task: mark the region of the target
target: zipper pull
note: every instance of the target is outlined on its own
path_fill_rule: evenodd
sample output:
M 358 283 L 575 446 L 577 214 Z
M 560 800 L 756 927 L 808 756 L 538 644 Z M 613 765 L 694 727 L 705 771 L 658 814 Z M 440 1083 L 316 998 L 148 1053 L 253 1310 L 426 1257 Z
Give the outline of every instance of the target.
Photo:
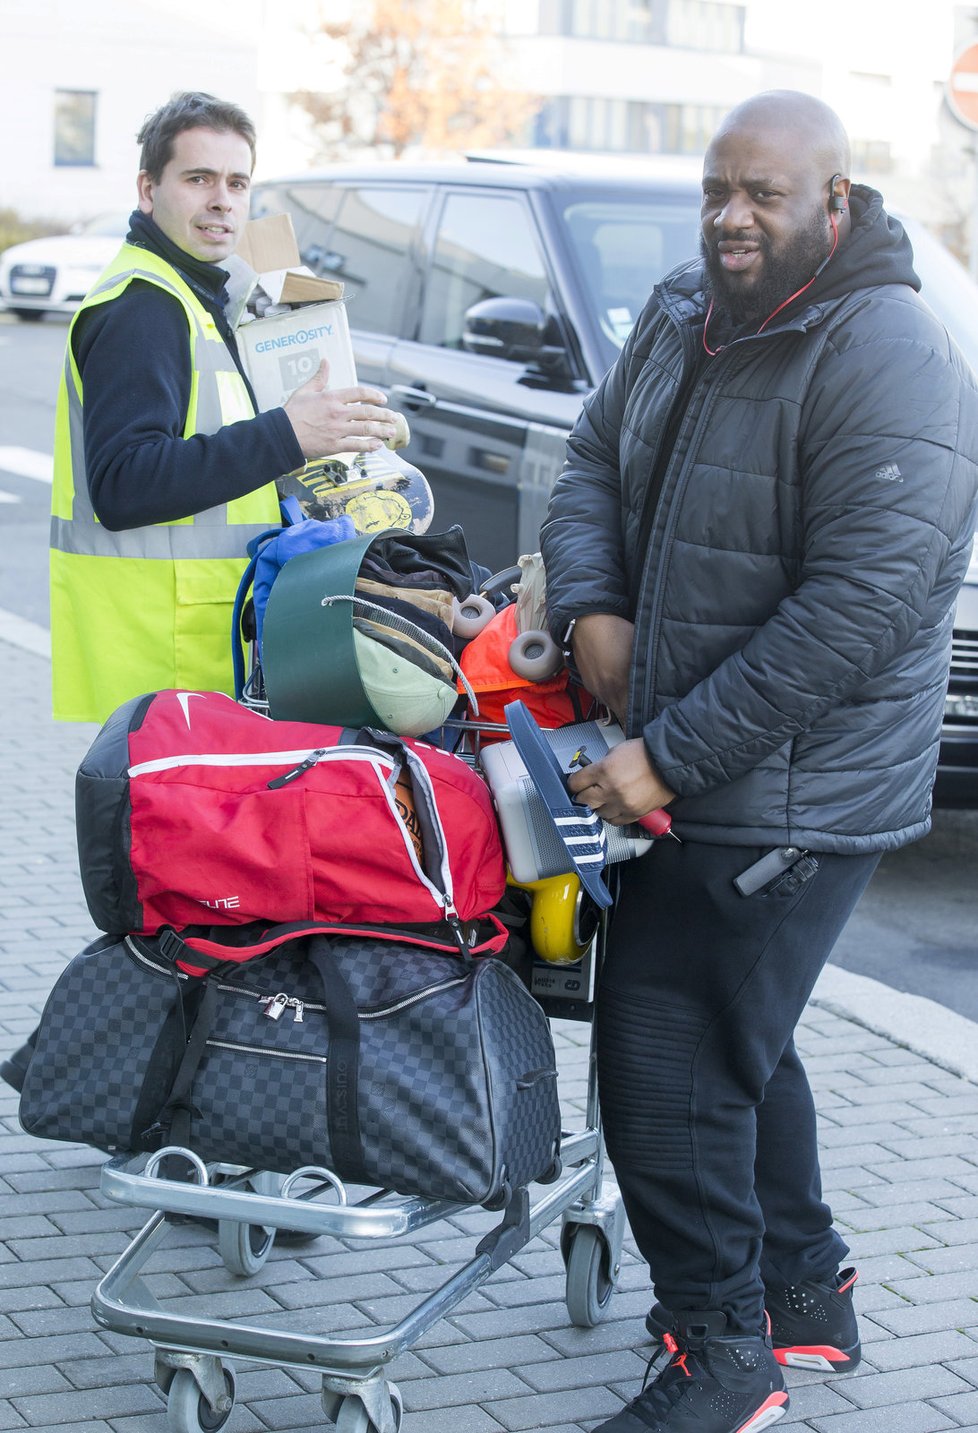
M 299 777 L 315 765 L 320 759 L 326 755 L 327 748 L 321 748 L 313 751 L 300 763 L 289 771 L 267 782 L 267 789 L 275 789 L 280 788 Z
M 297 998 L 293 997 L 289 999 L 288 1003 L 294 1010 L 293 1024 L 304 1023 L 304 1003 Z
M 454 905 L 451 896 L 446 894 L 441 898 L 445 912 L 445 918 L 451 929 L 455 940 L 463 957 L 469 958 L 469 950 L 462 922 Z
M 272 996 L 264 997 L 262 1002 L 265 1006 L 264 1015 L 275 1021 L 279 1020 L 290 1003 L 290 997 L 284 991 Z

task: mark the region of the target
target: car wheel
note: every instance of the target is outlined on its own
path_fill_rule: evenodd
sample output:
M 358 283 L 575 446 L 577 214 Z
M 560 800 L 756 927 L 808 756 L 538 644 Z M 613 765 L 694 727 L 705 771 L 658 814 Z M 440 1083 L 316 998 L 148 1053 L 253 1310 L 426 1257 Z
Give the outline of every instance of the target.
M 22 321 L 33 322 L 39 321 L 43 318 L 44 314 L 43 310 L 16 308 L 10 308 L 9 312 Z

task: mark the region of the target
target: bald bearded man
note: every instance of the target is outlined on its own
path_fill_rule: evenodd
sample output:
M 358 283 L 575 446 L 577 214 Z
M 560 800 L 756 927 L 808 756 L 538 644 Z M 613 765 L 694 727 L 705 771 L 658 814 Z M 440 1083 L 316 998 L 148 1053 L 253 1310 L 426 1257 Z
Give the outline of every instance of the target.
M 758 1433 L 787 1411 L 782 1365 L 845 1371 L 861 1358 L 847 1249 L 821 1196 L 814 1104 L 792 1035 L 823 965 L 883 852 L 928 832 L 956 594 L 967 566 L 975 523 L 978 393 L 970 370 L 922 300 L 909 241 L 876 192 L 849 180 L 849 144 L 839 117 L 813 96 L 783 91 L 760 94 L 732 111 L 711 141 L 703 167 L 702 254 L 664 279 L 575 428 L 542 534 L 552 632 L 569 648 L 585 683 L 625 722 L 627 741 L 569 779 L 578 800 L 617 824 L 668 804 L 679 837 L 622 866 L 597 1008 L 599 1086 L 608 1147 L 637 1244 L 650 1266 L 656 1300 L 646 1326 L 673 1356 L 634 1401 L 600 1427 L 606 1433 Z

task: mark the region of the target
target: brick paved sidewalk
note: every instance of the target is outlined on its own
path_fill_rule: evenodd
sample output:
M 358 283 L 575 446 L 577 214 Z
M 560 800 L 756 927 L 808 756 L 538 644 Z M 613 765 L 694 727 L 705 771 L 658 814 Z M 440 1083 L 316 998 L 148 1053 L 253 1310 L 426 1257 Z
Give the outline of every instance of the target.
M 789 1371 L 790 1412 L 780 1424 L 835 1433 L 925 1433 L 978 1427 L 978 1085 L 852 1020 L 837 1004 L 822 1009 L 815 998 L 798 1033 L 819 1104 L 826 1190 L 862 1275 L 857 1291 L 865 1358 L 856 1374 L 841 1379 Z M 0 1428 L 102 1433 L 165 1433 L 167 1423 L 148 1343 L 99 1330 L 88 1307 L 92 1289 L 142 1222 L 141 1211 L 109 1204 L 98 1191 L 100 1157 L 86 1149 L 37 1141 L 19 1131 L 14 1093 L 2 1084 L 0 1098 Z M 501 1430 L 581 1433 L 617 1409 L 639 1387 L 649 1352 L 642 1321 L 650 1301 L 647 1273 L 627 1240 L 621 1282 L 604 1322 L 588 1332 L 570 1326 L 555 1224 L 398 1360 L 391 1372 L 404 1397 L 403 1433 L 497 1433 Z M 0 989 L 0 1055 L 19 1045 L 29 1031 L 58 972 L 93 934 L 78 882 L 72 823 L 72 777 L 95 728 L 55 726 L 48 717 L 48 662 L 0 642 L 8 690 L 0 755 Z M 260 1273 L 247 1281 L 228 1275 L 206 1231 L 176 1228 L 152 1263 L 145 1283 L 163 1307 L 318 1333 L 396 1322 L 465 1258 L 494 1217 L 473 1210 L 396 1243 L 322 1241 L 308 1248 L 275 1250 Z M 327 1429 L 314 1374 L 237 1363 L 238 1400 L 226 1433 Z M 556 1030 L 567 1124 L 581 1127 L 586 1086 L 586 1027 L 559 1021 Z

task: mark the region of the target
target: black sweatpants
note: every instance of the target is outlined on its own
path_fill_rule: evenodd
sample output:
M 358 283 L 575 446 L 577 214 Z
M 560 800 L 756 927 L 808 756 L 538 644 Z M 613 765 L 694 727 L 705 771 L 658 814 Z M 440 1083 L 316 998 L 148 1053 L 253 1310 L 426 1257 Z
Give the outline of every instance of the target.
M 813 1098 L 793 1041 L 793 1032 L 822 967 L 880 857 L 824 854 L 751 897 L 741 896 L 731 882 L 770 848 L 664 841 L 642 858 L 623 863 L 597 1005 L 599 1091 L 607 1144 L 637 1246 L 650 1265 L 656 1298 L 673 1310 L 722 1309 L 735 1327 L 756 1332 L 762 1319 L 763 1285 L 832 1278 L 847 1250 L 821 1197 Z

